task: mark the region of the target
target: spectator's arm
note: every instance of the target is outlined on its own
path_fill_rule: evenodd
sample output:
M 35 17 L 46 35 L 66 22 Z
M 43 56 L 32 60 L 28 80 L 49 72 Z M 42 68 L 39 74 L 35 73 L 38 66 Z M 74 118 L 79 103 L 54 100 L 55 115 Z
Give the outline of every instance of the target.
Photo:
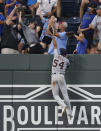
M 95 28 L 91 23 L 89 26 L 90 29 L 95 29 Z
M 50 26 L 54 27 L 54 22 L 52 21 L 50 21 L 47 28 L 47 32 L 50 36 L 51 34 L 50 29 L 49 31 Z M 56 34 L 53 34 L 57 37 L 60 37 L 60 34 L 59 33 L 55 31 L 54 33 Z
M 90 27 L 82 29 L 81 28 L 81 24 L 78 28 L 78 32 L 80 32 L 90 30 Z
M 18 45 L 18 49 L 19 53 L 22 53 L 23 45 L 24 44 L 20 42 Z
M 82 43 L 83 43 L 83 39 L 76 35 L 73 36 Z
M 17 6 L 15 6 L 15 7 L 7 18 L 8 19 L 10 19 L 11 20 L 15 13 L 17 8 Z
M 54 36 L 52 37 L 54 49 L 57 49 L 57 44 Z
M 80 18 L 84 17 L 83 16 L 85 3 L 85 0 L 82 0 L 80 8 Z
M 7 11 L 9 7 L 13 6 L 16 2 L 16 0 L 15 0 L 13 1 L 11 2 L 13 3 L 8 4 L 8 2 L 5 6 L 5 10 L 4 13 L 5 11 L 5 16 L 7 16 Z
M 40 4 L 40 2 L 37 2 L 34 6 L 34 8 L 38 8 Z
M 51 34 L 51 33 L 49 29 L 51 25 L 53 28 L 53 24 L 54 24 L 51 20 L 47 28 L 47 32 L 50 36 Z M 54 34 L 56 37 L 60 37 L 59 33 L 55 31 Z
M 17 6 L 15 6 L 15 7 L 7 18 L 6 20 L 6 24 L 10 25 L 9 24 L 9 21 L 11 21 L 13 16 L 14 16 L 15 12 L 16 12 Z
M 19 17 L 19 23 L 22 23 L 22 12 L 20 10 Z
M 51 35 L 51 32 L 49 30 L 49 26 L 48 24 L 47 31 L 46 30 L 47 34 Z
M 22 49 L 25 43 L 25 42 L 21 35 L 19 33 L 18 36 L 18 41 L 19 39 L 18 49 L 19 53 L 22 53 Z
M 21 26 L 22 30 L 26 30 L 26 28 L 29 28 L 23 23 L 22 18 L 22 12 L 20 12 L 19 17 L 19 23 Z
M 68 36 L 70 32 L 69 33 L 65 32 L 55 32 L 55 36 L 61 39 L 67 39 Z
M 0 24 L 5 24 L 5 21 L 1 21 L 0 19 Z
M 50 31 L 50 27 L 54 28 L 53 27 L 53 22 L 51 21 L 49 21 L 49 24 L 48 24 L 46 32 L 50 35 L 52 35 L 52 33 Z
M 16 3 L 16 0 L 14 0 L 12 3 L 8 4 L 5 5 L 5 9 L 7 9 Z
M 57 12 L 56 10 L 57 14 L 57 17 L 60 17 L 61 15 L 61 0 L 58 0 L 57 5 Z
M 54 6 L 51 12 L 51 14 L 55 14 L 53 13 L 57 12 L 57 6 Z
M 80 32 L 80 31 L 81 27 L 80 29 L 81 25 L 81 23 L 78 28 L 78 32 Z
M 78 30 L 82 32 L 85 31 L 90 30 L 90 27 L 82 29 Z
M 57 32 L 55 32 L 55 36 L 59 38 L 60 36 L 61 35 Z
M 49 24 L 47 28 L 47 32 L 50 36 L 51 34 L 51 33 L 49 29 L 50 25 Z M 54 35 L 57 37 L 60 37 L 60 34 L 57 32 L 56 31 Z
M 20 12 L 19 15 L 19 24 L 20 24 L 22 29 L 26 29 L 27 26 L 23 23 L 22 18 L 22 12 Z
M 38 25 L 36 28 L 36 35 L 37 41 L 39 38 L 39 32 L 41 29 L 40 25 L 39 27 Z
M 7 15 L 7 9 L 6 6 L 4 12 L 6 18 Z

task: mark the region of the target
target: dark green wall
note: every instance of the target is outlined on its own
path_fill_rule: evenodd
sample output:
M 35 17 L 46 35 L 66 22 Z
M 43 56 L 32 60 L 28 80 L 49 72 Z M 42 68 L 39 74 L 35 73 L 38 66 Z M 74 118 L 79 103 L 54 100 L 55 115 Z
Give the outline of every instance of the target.
M 51 72 L 51 67 L 53 56 L 45 55 L 0 55 L 0 84 L 40 84 L 50 84 Z M 66 75 L 66 80 L 68 84 L 101 84 L 101 55 L 77 55 L 70 55 L 69 57 L 71 64 L 70 68 L 67 70 Z

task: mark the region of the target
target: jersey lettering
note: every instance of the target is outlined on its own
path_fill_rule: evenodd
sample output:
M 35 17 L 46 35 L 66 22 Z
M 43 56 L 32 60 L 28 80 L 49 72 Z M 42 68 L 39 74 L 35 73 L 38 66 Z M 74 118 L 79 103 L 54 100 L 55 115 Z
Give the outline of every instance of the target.
M 57 67 L 58 64 L 60 68 L 61 69 L 63 69 L 64 65 L 64 62 L 58 63 L 59 61 L 60 60 L 54 59 L 53 66 L 53 67 Z
M 54 59 L 53 66 L 53 67 L 57 67 L 59 60 Z
M 61 70 L 62 68 L 63 70 L 64 64 L 64 62 L 61 62 L 59 65 Z

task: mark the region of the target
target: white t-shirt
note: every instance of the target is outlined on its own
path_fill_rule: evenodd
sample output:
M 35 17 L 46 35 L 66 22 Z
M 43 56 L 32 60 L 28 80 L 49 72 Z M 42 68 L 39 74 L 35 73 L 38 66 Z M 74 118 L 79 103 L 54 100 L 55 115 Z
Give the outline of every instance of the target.
M 71 65 L 70 64 L 69 60 L 65 57 L 61 56 L 63 55 L 58 55 L 57 49 L 54 50 L 54 55 L 52 67 L 52 74 L 56 74 L 54 73 L 59 74 L 63 74 L 64 76 L 67 66 Z
M 51 12 L 52 8 L 53 7 L 57 6 L 57 0 L 37 0 L 39 1 L 36 1 L 40 3 L 39 7 L 37 11 L 37 15 L 40 15 L 40 12 L 43 17 L 45 15 L 49 12 Z
M 98 32 L 98 37 L 100 42 L 101 40 L 101 16 L 96 15 L 91 24 L 93 27 L 93 28 L 97 28 Z

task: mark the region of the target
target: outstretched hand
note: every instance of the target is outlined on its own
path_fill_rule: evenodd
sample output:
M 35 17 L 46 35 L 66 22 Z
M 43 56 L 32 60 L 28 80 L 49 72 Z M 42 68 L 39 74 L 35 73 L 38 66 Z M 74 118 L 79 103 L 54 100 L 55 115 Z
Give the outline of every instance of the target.
M 72 31 L 68 32 L 67 31 L 67 36 L 70 37 L 74 37 L 75 33 Z
M 55 34 L 55 28 L 54 30 L 53 26 L 50 25 L 49 28 L 50 35 L 54 36 Z

